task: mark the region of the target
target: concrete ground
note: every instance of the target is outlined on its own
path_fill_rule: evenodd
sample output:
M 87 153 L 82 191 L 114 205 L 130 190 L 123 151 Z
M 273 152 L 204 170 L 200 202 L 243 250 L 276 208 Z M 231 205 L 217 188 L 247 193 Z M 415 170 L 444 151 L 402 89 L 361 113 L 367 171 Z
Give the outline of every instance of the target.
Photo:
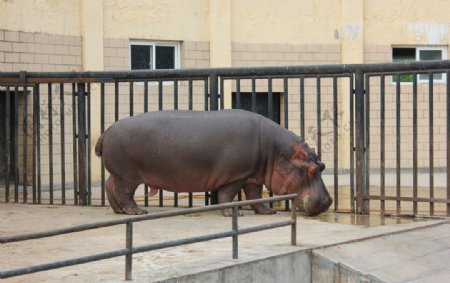
M 324 257 L 333 264 L 360 274 L 365 278 L 371 278 L 375 281 L 396 282 L 407 282 L 414 280 L 425 282 L 447 282 L 450 275 L 448 264 L 450 257 L 450 226 L 447 219 L 416 219 L 382 218 L 378 216 L 358 216 L 347 214 L 328 213 L 315 218 L 298 216 L 297 247 L 290 246 L 290 227 L 286 227 L 239 236 L 239 260 L 232 259 L 230 238 L 223 239 L 137 254 L 133 256 L 133 282 L 153 282 L 181 278 L 187 275 L 253 262 L 263 258 L 300 251 L 312 251 L 316 257 Z M 0 267 L 2 271 L 59 260 L 67 259 L 125 248 L 125 225 L 36 240 L 1 245 Z M 88 207 L 8 204 L 0 203 L 0 237 L 46 230 L 125 217 L 121 215 L 114 215 L 109 207 Z M 231 219 L 222 217 L 220 212 L 209 212 L 134 223 L 134 246 L 142 245 L 231 230 Z M 3 282 L 124 282 L 125 258 L 119 257 L 112 259 L 48 271 L 2 280 Z M 244 211 L 245 216 L 239 218 L 239 228 L 289 219 L 290 212 L 282 212 L 268 216 L 254 215 L 252 211 Z M 336 280 L 320 270 L 307 281 L 320 282 L 332 282 Z M 151 207 L 150 212 L 160 211 L 169 209 Z M 243 276 L 241 282 L 249 282 Z M 306 281 L 299 278 L 298 282 Z

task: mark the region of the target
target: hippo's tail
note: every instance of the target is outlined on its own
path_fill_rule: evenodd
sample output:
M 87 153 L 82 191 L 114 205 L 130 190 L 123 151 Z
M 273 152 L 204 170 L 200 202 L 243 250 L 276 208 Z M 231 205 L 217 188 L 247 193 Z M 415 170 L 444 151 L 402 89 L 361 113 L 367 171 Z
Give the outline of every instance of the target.
M 102 156 L 103 146 L 103 141 L 106 131 L 105 132 L 101 134 L 102 135 L 98 138 L 95 148 L 95 152 L 98 157 L 101 157 Z

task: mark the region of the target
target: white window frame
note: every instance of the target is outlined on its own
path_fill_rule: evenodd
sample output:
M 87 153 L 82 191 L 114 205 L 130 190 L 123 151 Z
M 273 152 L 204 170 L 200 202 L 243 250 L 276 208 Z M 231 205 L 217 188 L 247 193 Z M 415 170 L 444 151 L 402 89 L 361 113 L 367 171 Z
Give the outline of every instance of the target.
M 174 63 L 174 69 L 179 69 L 180 67 L 180 43 L 178 42 L 164 41 L 149 41 L 135 40 L 131 40 L 129 44 L 129 67 L 130 71 L 133 67 L 131 66 L 132 62 L 131 45 L 152 46 L 153 46 L 152 51 L 153 65 L 151 69 L 146 69 L 149 70 L 158 70 L 155 68 L 156 62 L 156 47 L 158 46 L 169 47 L 174 47 L 175 52 L 174 57 L 175 62 Z
M 425 60 L 419 60 L 420 58 L 420 51 L 427 50 L 433 50 L 435 51 L 440 50 L 442 54 L 442 56 L 441 60 L 447 60 L 448 54 L 448 48 L 449 47 L 440 45 L 438 46 L 403 46 L 399 45 L 401 46 L 392 46 L 392 49 L 397 48 L 414 48 L 415 50 L 415 61 L 427 61 Z M 433 79 L 433 83 L 446 83 L 446 73 L 442 73 L 442 75 L 441 79 Z M 417 81 L 419 83 L 427 83 L 430 81 L 427 79 L 420 79 L 420 77 L 418 74 Z M 412 84 L 412 82 L 401 82 L 401 84 Z M 392 83 L 396 83 L 393 80 Z

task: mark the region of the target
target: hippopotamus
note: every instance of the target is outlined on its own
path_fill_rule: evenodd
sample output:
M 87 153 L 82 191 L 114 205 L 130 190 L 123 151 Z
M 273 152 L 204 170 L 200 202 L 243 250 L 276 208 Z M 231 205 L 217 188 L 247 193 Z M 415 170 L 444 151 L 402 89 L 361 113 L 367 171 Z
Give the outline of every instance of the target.
M 151 189 L 149 195 L 157 194 L 158 188 L 173 192 L 198 192 L 217 191 L 218 203 L 231 202 L 239 191 L 243 189 L 247 200 L 262 198 L 263 185 L 275 195 L 297 194 L 296 207 L 308 215 L 316 215 L 327 210 L 331 206 L 332 200 L 320 175 L 325 167 L 313 149 L 300 137 L 261 115 L 243 110 L 197 111 L 187 111 L 175 110 L 145 113 L 120 120 L 107 129 L 99 138 L 95 147 L 96 155 L 102 157 L 105 168 L 109 171 L 110 175 L 106 183 L 106 191 L 109 203 L 115 213 L 143 214 L 148 212 L 138 207 L 134 199 L 135 191 L 140 184 L 147 184 Z M 271 214 L 276 212 L 262 204 L 251 206 L 257 214 Z M 224 211 L 224 215 L 229 215 L 229 211 Z

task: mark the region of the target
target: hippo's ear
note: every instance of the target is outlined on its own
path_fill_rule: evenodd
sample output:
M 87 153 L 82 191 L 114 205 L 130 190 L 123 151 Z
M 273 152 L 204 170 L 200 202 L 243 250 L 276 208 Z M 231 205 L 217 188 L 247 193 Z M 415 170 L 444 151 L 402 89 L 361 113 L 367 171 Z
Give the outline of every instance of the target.
M 304 150 L 301 146 L 298 145 L 294 147 L 293 153 L 290 159 L 291 163 L 292 163 L 297 166 L 298 166 L 302 165 L 305 161 L 307 155 Z

